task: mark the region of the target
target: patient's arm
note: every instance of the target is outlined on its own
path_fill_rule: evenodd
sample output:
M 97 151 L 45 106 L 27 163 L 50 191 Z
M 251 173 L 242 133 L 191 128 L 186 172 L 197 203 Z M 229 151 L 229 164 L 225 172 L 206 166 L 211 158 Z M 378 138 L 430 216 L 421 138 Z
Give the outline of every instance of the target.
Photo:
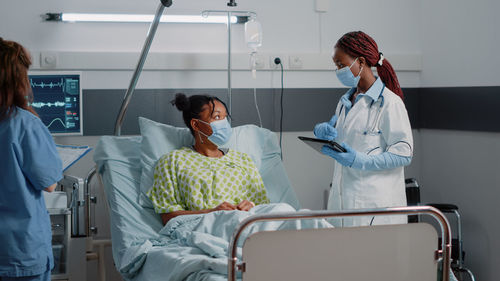
M 193 211 L 179 210 L 181 211 L 175 211 L 168 213 L 162 213 L 161 216 L 163 224 L 166 225 L 169 220 L 175 217 L 182 215 L 202 214 L 209 213 L 214 211 L 225 210 L 229 211 L 232 210 L 236 210 L 237 206 L 227 202 L 223 202 L 216 207 L 212 209 L 199 210 Z

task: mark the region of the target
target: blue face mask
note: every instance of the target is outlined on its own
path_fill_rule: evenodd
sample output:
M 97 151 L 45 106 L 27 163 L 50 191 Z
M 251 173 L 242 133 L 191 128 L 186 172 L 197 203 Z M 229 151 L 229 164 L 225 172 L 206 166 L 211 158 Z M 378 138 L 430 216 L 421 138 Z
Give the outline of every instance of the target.
M 363 67 L 361 67 L 359 74 L 355 77 L 351 70 L 351 68 L 357 60 L 359 58 L 356 58 L 352 64 L 348 67 L 346 66 L 340 69 L 336 69 L 336 75 L 339 81 L 344 85 L 348 87 L 357 87 L 358 84 L 361 77 L 361 74 Z
M 225 119 L 215 121 L 210 123 L 204 121 L 199 119 L 198 120 L 206 124 L 210 125 L 212 130 L 212 134 L 209 136 L 204 133 L 200 130 L 199 132 L 207 137 L 209 141 L 210 141 L 214 144 L 219 147 L 223 145 L 228 142 L 232 134 L 232 130 L 231 126 L 228 121 L 227 118 L 223 118 Z

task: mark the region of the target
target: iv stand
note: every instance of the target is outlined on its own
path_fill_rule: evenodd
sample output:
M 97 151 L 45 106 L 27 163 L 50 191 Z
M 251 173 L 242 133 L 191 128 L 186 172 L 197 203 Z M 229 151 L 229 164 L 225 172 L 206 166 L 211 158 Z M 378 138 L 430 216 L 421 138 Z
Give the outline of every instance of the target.
M 228 95 L 229 110 L 229 114 L 233 113 L 232 112 L 232 96 L 231 75 L 232 70 L 231 57 L 231 38 L 232 34 L 231 29 L 231 20 L 232 16 L 237 15 L 251 17 L 256 18 L 256 12 L 242 11 L 236 11 L 214 10 L 206 10 L 202 12 L 202 17 L 207 17 L 211 14 L 220 13 L 227 15 L 227 23 L 228 45 L 228 55 L 227 64 L 228 62 L 227 71 Z
M 121 135 L 121 127 L 131 98 L 133 94 L 140 75 L 141 73 L 151 45 L 153 40 L 159 23 L 164 10 L 166 7 L 170 7 L 172 4 L 172 0 L 161 0 L 156 12 L 154 19 L 151 24 L 149 29 L 145 43 L 142 50 L 141 55 L 134 72 L 128 88 L 123 100 L 120 110 L 116 120 L 115 126 L 114 135 L 119 136 Z

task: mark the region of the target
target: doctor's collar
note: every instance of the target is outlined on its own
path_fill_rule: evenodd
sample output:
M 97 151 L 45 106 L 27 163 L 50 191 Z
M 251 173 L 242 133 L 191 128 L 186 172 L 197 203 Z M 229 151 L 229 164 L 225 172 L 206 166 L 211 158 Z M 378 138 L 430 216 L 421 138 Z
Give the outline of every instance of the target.
M 379 77 L 377 77 L 376 81 L 372 84 L 368 91 L 364 93 L 359 94 L 363 96 L 367 96 L 372 100 L 371 104 L 372 104 L 378 101 L 381 96 L 382 98 L 382 93 L 385 87 L 384 83 L 383 83 Z M 347 101 L 350 101 L 350 99 L 357 89 L 358 88 L 354 87 L 350 89 L 344 94 L 342 98 Z
M 373 102 L 375 102 L 379 99 L 382 94 L 383 90 L 385 86 L 384 84 L 378 76 L 376 80 L 365 94 L 373 100 Z

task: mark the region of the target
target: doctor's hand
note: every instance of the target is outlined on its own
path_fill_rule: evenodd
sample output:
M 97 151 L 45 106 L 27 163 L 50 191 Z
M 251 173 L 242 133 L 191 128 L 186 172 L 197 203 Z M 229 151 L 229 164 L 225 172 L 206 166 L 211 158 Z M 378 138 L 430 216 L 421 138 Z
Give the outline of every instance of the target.
M 330 121 L 317 124 L 314 129 L 314 134 L 317 138 L 327 140 L 334 140 L 337 136 L 337 130 L 334 126 L 338 119 L 337 115 L 333 115 Z
M 344 166 L 349 167 L 351 167 L 355 160 L 358 153 L 348 145 L 342 142 L 341 146 L 345 148 L 348 152 L 338 152 L 326 145 L 323 146 L 321 150 L 322 153 L 329 156 L 333 158 L 339 163 Z
M 237 209 L 243 211 L 248 211 L 252 209 L 256 205 L 252 202 L 247 200 L 243 200 L 237 205 Z

